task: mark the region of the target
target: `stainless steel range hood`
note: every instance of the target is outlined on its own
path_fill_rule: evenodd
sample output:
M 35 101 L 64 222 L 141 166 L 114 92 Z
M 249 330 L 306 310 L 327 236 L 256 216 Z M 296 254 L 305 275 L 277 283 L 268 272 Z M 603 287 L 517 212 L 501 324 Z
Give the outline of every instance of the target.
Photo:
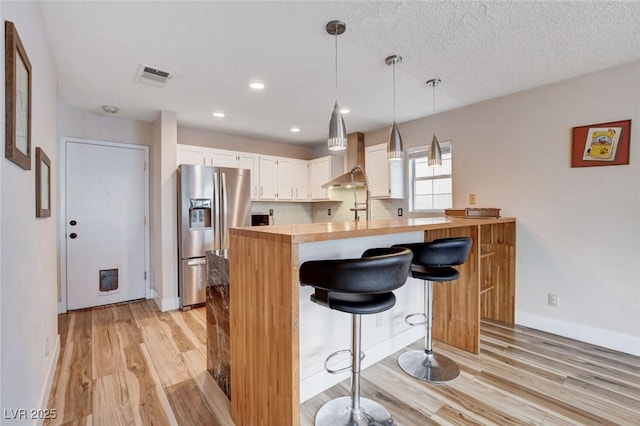
M 350 170 L 348 172 L 335 178 L 329 182 L 325 183 L 322 188 L 336 187 L 341 188 L 348 188 L 353 186 L 360 187 L 365 187 L 365 178 L 361 170 L 365 169 L 364 148 L 364 134 L 357 132 L 348 135 L 346 158 L 346 170 Z
M 361 171 L 364 167 L 357 165 L 356 169 L 339 176 L 321 186 L 323 188 L 338 187 L 345 187 L 349 188 L 354 186 L 357 187 L 363 187 L 366 185 L 366 181 L 364 175 Z

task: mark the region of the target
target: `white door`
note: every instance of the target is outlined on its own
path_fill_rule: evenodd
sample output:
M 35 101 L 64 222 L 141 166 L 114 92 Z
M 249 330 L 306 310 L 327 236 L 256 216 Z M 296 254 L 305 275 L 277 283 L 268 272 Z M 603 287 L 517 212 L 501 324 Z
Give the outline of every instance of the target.
M 146 294 L 146 251 L 145 234 L 146 181 L 145 152 L 143 147 L 110 144 L 106 145 L 66 141 L 66 254 L 67 308 L 71 310 L 143 298 Z

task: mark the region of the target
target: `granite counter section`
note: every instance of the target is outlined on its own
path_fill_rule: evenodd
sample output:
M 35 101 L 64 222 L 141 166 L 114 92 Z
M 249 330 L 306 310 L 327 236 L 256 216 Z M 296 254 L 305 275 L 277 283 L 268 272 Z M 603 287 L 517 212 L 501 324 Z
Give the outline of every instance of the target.
M 224 393 L 230 398 L 231 394 L 230 359 L 230 337 L 229 314 L 229 258 L 216 254 L 211 251 L 206 251 L 207 276 L 206 299 L 207 337 L 207 369 Z

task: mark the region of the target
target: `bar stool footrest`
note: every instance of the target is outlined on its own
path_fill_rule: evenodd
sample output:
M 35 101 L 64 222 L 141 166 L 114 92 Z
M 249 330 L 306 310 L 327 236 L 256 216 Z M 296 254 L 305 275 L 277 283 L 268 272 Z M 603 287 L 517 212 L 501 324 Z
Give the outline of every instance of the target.
M 408 325 L 413 326 L 424 325 L 428 324 L 428 320 L 427 316 L 423 313 L 413 313 L 411 314 L 410 314 L 405 317 L 405 321 Z M 423 321 L 417 322 L 412 322 L 411 318 L 413 317 L 421 317 Z
M 352 369 L 352 363 L 345 367 L 338 369 L 333 370 L 328 367 L 328 364 L 331 359 L 336 356 L 345 353 L 349 353 L 352 357 L 353 355 L 350 349 L 339 350 L 334 352 L 328 356 L 325 360 L 324 365 L 326 371 L 331 374 L 338 374 Z M 362 361 L 365 357 L 365 353 L 361 351 L 360 354 L 360 360 Z

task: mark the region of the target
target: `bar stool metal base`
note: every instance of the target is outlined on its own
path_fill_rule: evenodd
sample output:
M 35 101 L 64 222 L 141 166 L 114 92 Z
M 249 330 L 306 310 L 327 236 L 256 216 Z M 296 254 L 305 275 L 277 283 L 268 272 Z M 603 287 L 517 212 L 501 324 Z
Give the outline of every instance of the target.
M 414 350 L 403 353 L 399 358 L 398 361 L 399 366 L 408 374 L 418 379 L 433 383 L 440 383 L 449 381 L 455 379 L 460 374 L 460 370 L 457 364 L 452 360 L 444 355 L 432 353 L 428 354 L 423 350 Z
M 351 405 L 351 397 L 347 396 L 334 399 L 324 404 L 316 414 L 315 422 L 315 426 L 389 426 L 396 425 L 390 414 L 384 407 L 375 402 L 365 398 L 360 398 L 360 409 L 356 410 L 352 410 Z

